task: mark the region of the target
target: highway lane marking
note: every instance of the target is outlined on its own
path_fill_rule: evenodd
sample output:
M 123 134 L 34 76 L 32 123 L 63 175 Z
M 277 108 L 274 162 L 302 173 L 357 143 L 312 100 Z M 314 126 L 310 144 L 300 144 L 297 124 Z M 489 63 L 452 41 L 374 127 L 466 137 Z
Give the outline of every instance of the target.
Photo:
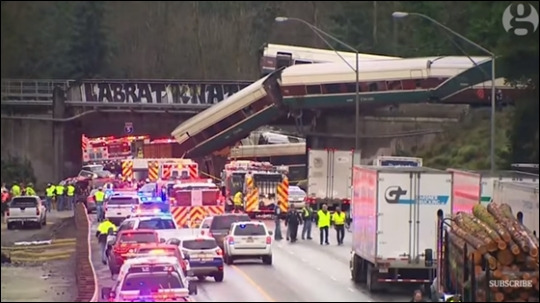
M 250 276 L 238 267 L 235 265 L 231 265 L 232 268 L 236 271 L 250 284 L 269 302 L 277 302 L 274 298 L 267 293 L 262 287 L 258 285 L 258 283 L 253 280 Z

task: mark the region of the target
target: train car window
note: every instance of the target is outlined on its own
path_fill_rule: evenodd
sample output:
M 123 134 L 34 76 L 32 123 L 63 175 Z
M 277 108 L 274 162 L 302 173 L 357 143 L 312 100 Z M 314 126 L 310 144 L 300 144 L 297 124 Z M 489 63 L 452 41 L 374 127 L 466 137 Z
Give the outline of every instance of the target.
M 378 87 L 377 83 L 373 83 L 369 84 L 369 91 L 372 92 L 374 91 L 378 91 Z
M 356 92 L 356 84 L 354 83 L 347 83 L 346 86 L 346 92 L 348 93 L 352 93 Z M 362 92 L 362 89 L 360 85 L 359 88 L 359 92 Z
M 252 116 L 255 112 L 255 111 L 252 105 L 250 105 L 246 107 L 242 110 L 246 117 L 248 117 Z
M 307 93 L 310 94 L 321 94 L 321 86 L 319 85 L 309 85 L 311 86 L 307 86 Z
M 327 84 L 326 83 L 325 88 L 326 93 L 330 93 L 332 94 L 336 93 L 340 93 L 340 84 Z
M 302 64 L 310 64 L 314 63 L 312 61 L 302 60 L 295 60 L 294 63 L 295 65 Z

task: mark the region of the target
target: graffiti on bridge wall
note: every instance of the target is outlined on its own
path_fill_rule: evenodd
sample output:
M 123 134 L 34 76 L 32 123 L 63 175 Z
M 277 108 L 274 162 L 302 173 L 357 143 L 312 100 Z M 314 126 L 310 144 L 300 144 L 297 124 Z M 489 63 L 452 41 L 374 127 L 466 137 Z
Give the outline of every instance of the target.
M 134 103 L 158 103 L 181 104 L 214 104 L 223 100 L 242 89 L 251 83 L 208 83 L 210 84 L 180 82 L 172 83 L 158 82 L 146 83 L 124 82 L 84 82 L 80 87 L 81 101 L 86 102 Z

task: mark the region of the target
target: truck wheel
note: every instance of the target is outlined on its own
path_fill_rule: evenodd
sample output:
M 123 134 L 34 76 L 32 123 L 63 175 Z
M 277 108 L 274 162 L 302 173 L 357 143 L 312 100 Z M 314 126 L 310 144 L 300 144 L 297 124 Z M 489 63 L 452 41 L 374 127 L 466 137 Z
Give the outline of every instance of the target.
M 224 272 L 219 272 L 215 274 L 214 273 L 214 278 L 215 282 L 223 282 L 224 276 Z
M 350 261 L 350 265 L 351 279 L 356 283 L 362 283 L 362 280 L 365 280 L 365 273 L 363 278 L 363 275 L 362 277 L 361 264 L 362 260 L 355 254 L 353 254 Z
M 378 273 L 371 263 L 367 262 L 366 279 L 366 286 L 369 292 L 376 292 L 380 289 L 378 289 L 379 284 L 377 280 L 378 278 Z

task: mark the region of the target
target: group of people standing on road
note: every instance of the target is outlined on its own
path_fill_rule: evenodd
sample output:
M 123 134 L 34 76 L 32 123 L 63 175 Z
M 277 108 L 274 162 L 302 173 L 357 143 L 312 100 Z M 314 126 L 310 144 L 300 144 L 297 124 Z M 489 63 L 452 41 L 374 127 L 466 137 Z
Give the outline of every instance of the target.
M 56 211 L 66 211 L 73 210 L 75 206 L 76 200 L 76 189 L 75 184 L 71 183 L 61 182 L 57 185 L 50 183 L 47 186 L 45 190 L 46 194 L 46 208 L 49 213 L 53 208 L 53 203 L 56 202 Z
M 345 226 L 347 219 L 346 213 L 342 211 L 340 207 L 336 207 L 336 210 L 332 213 L 328 210 L 328 206 L 325 204 L 322 205 L 321 209 L 315 212 L 311 205 L 307 204 L 300 211 L 292 206 L 285 219 L 285 225 L 287 226 L 286 237 L 287 240 L 294 244 L 297 240 L 298 234 L 298 227 L 303 224 L 301 235 L 302 240 L 311 240 L 312 223 L 316 222 L 319 229 L 320 245 L 329 245 L 329 230 L 331 226 L 335 226 L 337 245 L 343 245 L 345 234 Z

